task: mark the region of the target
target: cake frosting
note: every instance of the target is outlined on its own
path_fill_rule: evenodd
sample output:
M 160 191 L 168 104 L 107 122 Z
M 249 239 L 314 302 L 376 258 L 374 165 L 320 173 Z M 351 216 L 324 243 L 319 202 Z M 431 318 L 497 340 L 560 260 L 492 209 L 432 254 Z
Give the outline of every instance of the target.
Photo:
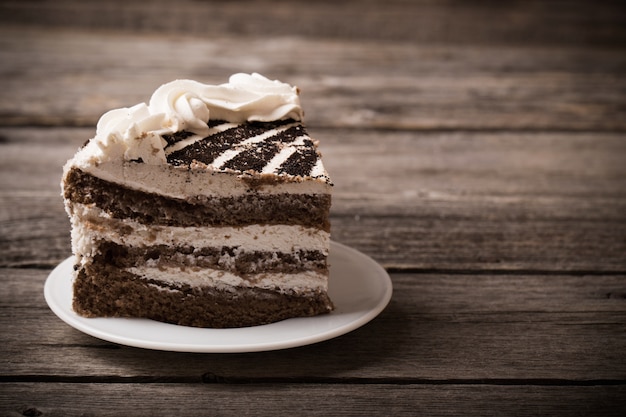
M 207 120 L 222 120 L 235 124 L 246 122 L 267 122 L 289 119 L 301 121 L 303 117 L 297 88 L 276 80 L 272 81 L 258 74 L 240 74 L 231 75 L 228 83 L 215 86 L 203 84 L 192 80 L 176 80 L 161 86 L 153 94 L 148 104 L 141 103 L 129 108 L 123 108 L 112 110 L 104 114 L 98 122 L 95 139 L 90 142 L 90 147 L 82 156 L 90 159 L 90 163 L 98 163 L 106 161 L 133 160 L 141 159 L 148 164 L 167 164 L 165 149 L 167 143 L 163 136 L 183 131 L 194 135 L 191 140 L 208 136 L 210 132 Z
M 75 256 L 74 308 L 80 315 L 145 317 L 180 324 L 205 327 L 240 327 L 329 312 L 333 307 L 328 295 L 330 231 L 329 213 L 332 184 L 322 162 L 317 143 L 306 131 L 297 88 L 256 74 L 234 74 L 225 85 L 208 85 L 190 80 L 175 80 L 156 89 L 148 103 L 109 111 L 99 119 L 95 137 L 88 141 L 64 167 L 63 194 L 72 227 L 72 249 Z
M 98 177 L 146 191 L 177 198 L 184 198 L 190 194 L 208 196 L 246 193 L 247 186 L 228 174 L 239 167 L 231 163 L 251 148 L 255 153 L 260 143 L 265 142 L 273 147 L 273 155 L 259 171 L 264 174 L 279 174 L 283 165 L 311 140 L 301 127 L 303 116 L 297 88 L 278 81 L 272 81 L 258 74 L 234 74 L 228 83 L 216 86 L 207 85 L 191 80 L 177 80 L 159 87 L 152 96 L 149 105 L 142 103 L 129 108 L 114 109 L 104 114 L 98 122 L 96 134 L 74 157 L 70 164 Z M 307 171 L 286 172 L 279 186 L 259 187 L 257 191 L 276 194 L 293 192 L 296 187 L 302 192 L 315 193 L 329 192 L 330 179 L 320 159 L 316 158 Z M 219 143 L 228 136 L 238 135 L 241 140 L 209 161 L 192 153 L 207 142 Z M 278 122 L 270 129 L 264 128 L 239 132 L 242 122 Z M 310 177 L 317 180 L 299 184 L 294 188 L 293 182 L 303 182 L 302 177 Z M 207 172 L 215 173 L 209 184 L 204 177 Z M 141 160 L 141 165 L 130 163 Z M 182 154 L 184 163 L 179 163 Z

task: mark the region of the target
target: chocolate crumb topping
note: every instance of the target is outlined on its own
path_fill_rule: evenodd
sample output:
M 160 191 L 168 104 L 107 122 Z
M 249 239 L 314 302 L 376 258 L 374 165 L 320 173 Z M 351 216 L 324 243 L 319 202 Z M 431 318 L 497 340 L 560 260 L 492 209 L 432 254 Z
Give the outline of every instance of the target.
M 167 144 L 166 148 L 172 145 L 193 135 L 193 132 L 181 131 L 170 135 L 163 135 L 162 137 L 166 140 Z
M 295 150 L 275 173 L 299 176 L 308 176 L 316 165 L 319 155 L 316 150 L 316 145 L 308 136 L 305 128 L 302 124 L 290 119 L 272 122 L 248 122 L 213 134 L 207 137 L 189 144 L 185 147 L 171 152 L 167 157 L 168 163 L 177 166 L 183 166 L 198 162 L 210 165 L 227 151 L 234 152 L 232 156 L 214 169 L 226 169 L 243 172 L 251 172 L 261 173 L 273 158 L 286 146 L 294 146 Z M 165 137 L 169 146 L 190 136 L 187 132 L 179 132 Z M 209 122 L 209 127 L 215 127 L 227 122 L 214 120 Z M 300 138 L 304 138 L 297 146 L 293 143 Z M 266 135 L 260 139 L 254 139 L 261 135 Z
M 317 162 L 319 155 L 314 148 L 308 147 L 302 147 L 295 152 L 279 167 L 278 172 L 280 174 L 287 174 L 295 176 L 308 176 Z
M 219 119 L 212 119 L 214 120 L 209 120 L 208 123 L 209 128 L 210 128 L 224 124 L 228 123 L 228 121 Z
M 226 168 L 241 171 L 253 170 L 259 172 L 266 166 L 268 161 L 277 153 L 279 152 L 279 147 L 273 143 L 264 142 L 258 146 L 249 149 L 240 153 L 226 163 L 223 167 Z

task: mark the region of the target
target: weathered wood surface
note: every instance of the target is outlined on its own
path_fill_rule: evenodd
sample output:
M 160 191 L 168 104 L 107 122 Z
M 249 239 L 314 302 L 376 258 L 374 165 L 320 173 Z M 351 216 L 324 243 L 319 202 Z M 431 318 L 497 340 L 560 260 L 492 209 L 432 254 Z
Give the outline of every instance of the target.
M 313 415 L 623 415 L 626 408 L 626 11 L 620 2 L 549 1 L 504 2 L 354 1 L 175 2 L 57 0 L 0 2 L 0 356 L 0 415 Z M 369 254 L 391 272 L 395 292 L 388 308 L 368 325 L 340 338 L 296 349 L 249 354 L 191 354 L 143 350 L 103 342 L 68 327 L 49 310 L 43 298 L 43 284 L 52 267 L 69 255 L 69 226 L 59 194 L 60 167 L 93 132 L 96 120 L 106 110 L 147 100 L 156 86 L 177 77 L 219 83 L 237 71 L 262 73 L 300 86 L 310 132 L 320 140 L 326 163 L 336 185 L 332 212 L 333 238 Z
M 6 384 L 5 390 L 0 393 L 0 398 L 19 398 L 21 402 L 9 416 L 34 415 L 69 417 L 91 415 L 116 416 L 119 410 L 118 403 L 123 402 L 126 407 L 124 415 L 129 417 L 154 415 L 154 410 L 159 410 L 162 416 L 187 416 L 210 415 L 228 416 L 269 415 L 326 415 L 327 404 L 333 404 L 333 415 L 360 416 L 364 415 L 413 416 L 419 415 L 456 416 L 462 415 L 499 416 L 503 414 L 514 416 L 619 416 L 617 407 L 626 407 L 624 386 L 605 386 L 565 387 L 553 386 L 459 385 L 455 384 L 410 386 L 402 385 L 368 384 L 364 385 L 316 383 L 300 384 L 259 384 L 229 385 L 170 383 L 150 383 L 94 383 L 90 384 L 52 383 L 43 384 L 21 383 Z
M 623 77 L 626 57 L 611 48 L 581 46 L 575 43 L 563 46 L 540 45 L 515 48 L 498 45 L 477 45 L 357 42 L 344 40 L 277 38 L 268 42 L 267 38 L 230 37 L 208 38 L 164 37 L 118 33 L 81 33 L 79 37 L 72 31 L 53 32 L 10 27 L 0 30 L 0 57 L 6 75 L 20 74 L 1 81 L 3 93 L 0 97 L 0 123 L 16 125 L 74 125 L 93 126 L 101 114 L 111 108 L 131 105 L 149 100 L 149 94 L 161 84 L 176 78 L 198 79 L 210 83 L 223 83 L 232 72 L 260 72 L 272 78 L 287 79 L 300 87 L 309 126 L 436 130 L 444 129 L 499 130 L 588 130 L 609 131 L 626 129 L 626 115 L 622 99 L 626 81 Z
M 461 43 L 473 46 L 484 43 L 535 44 L 551 44 L 622 45 L 626 38 L 623 28 L 626 13 L 618 0 L 605 0 L 591 6 L 583 0 L 571 1 L 555 1 L 529 0 L 524 2 L 504 5 L 497 0 L 468 3 L 451 0 L 356 0 L 330 1 L 284 0 L 262 1 L 247 0 L 231 1 L 212 1 L 178 0 L 174 6 L 169 0 L 111 0 L 104 2 L 93 0 L 0 1 L 0 23 L 24 26 L 74 28 L 163 35 L 188 34 L 199 36 L 263 36 L 267 38 L 295 37 L 316 38 L 331 40 L 341 39 L 407 42 L 430 42 Z

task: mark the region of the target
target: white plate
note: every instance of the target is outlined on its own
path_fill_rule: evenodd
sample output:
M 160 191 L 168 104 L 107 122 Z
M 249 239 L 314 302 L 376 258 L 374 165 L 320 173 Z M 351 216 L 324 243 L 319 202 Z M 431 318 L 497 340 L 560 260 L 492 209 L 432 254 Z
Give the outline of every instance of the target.
M 357 329 L 377 316 L 387 306 L 392 294 L 392 285 L 388 273 L 371 258 L 356 250 L 335 242 L 331 242 L 329 294 L 335 305 L 335 310 L 329 314 L 312 317 L 290 319 L 262 326 L 228 329 L 198 328 L 174 325 L 145 319 L 113 318 L 85 318 L 77 315 L 72 309 L 72 278 L 73 258 L 66 259 L 51 272 L 45 284 L 44 293 L 46 301 L 54 313 L 69 325 L 89 335 L 118 344 L 150 349 L 187 352 L 205 352 L 218 353 L 267 351 L 302 346 L 330 339 Z

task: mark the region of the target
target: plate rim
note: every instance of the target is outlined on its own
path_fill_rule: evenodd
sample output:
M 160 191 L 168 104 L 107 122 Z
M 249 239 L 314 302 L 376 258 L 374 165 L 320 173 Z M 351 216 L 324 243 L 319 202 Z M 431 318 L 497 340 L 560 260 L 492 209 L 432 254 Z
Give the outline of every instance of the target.
M 376 304 L 351 321 L 323 332 L 299 337 L 293 339 L 275 340 L 252 344 L 233 344 L 203 345 L 175 342 L 166 342 L 150 340 L 139 338 L 132 338 L 102 330 L 92 323 L 88 325 L 87 320 L 98 320 L 110 322 L 126 322 L 133 326 L 147 322 L 154 323 L 158 326 L 175 326 L 189 329 L 189 333 L 207 331 L 213 332 L 228 331 L 239 331 L 243 332 L 247 329 L 258 329 L 264 327 L 271 331 L 272 326 L 277 326 L 281 323 L 295 321 L 310 322 L 328 315 L 288 319 L 274 323 L 246 328 L 224 329 L 186 327 L 139 318 L 85 318 L 77 315 L 71 307 L 58 302 L 55 291 L 59 291 L 58 285 L 64 279 L 71 283 L 71 279 L 61 275 L 72 261 L 74 256 L 68 257 L 55 266 L 46 279 L 44 286 L 44 298 L 50 309 L 64 322 L 75 329 L 96 338 L 121 345 L 154 350 L 199 353 L 242 353 L 278 350 L 304 346 L 332 339 L 341 336 L 357 329 L 368 323 L 380 314 L 386 307 L 390 301 L 393 293 L 392 279 L 384 268 L 369 256 L 351 247 L 331 240 L 331 254 L 341 252 L 368 264 L 372 271 L 371 276 L 376 276 L 384 290 L 377 300 Z M 340 314 L 335 311 L 328 314 L 336 316 Z

